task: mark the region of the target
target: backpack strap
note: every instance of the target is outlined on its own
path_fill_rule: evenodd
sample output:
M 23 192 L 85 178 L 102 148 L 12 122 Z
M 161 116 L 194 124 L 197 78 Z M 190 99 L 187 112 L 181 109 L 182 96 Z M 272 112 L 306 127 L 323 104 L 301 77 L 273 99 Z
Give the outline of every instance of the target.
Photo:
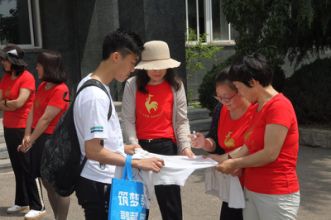
M 106 93 L 109 98 L 110 102 L 108 113 L 108 120 L 109 120 L 112 114 L 112 101 L 110 96 L 107 90 L 103 84 L 99 81 L 95 79 L 90 79 L 86 81 L 78 90 L 73 101 L 73 103 L 76 99 L 79 93 L 84 89 L 91 86 L 95 86 L 101 89 Z M 82 171 L 84 167 L 87 160 L 87 157 L 85 156 L 80 166 L 80 170 Z
M 76 94 L 75 99 L 82 90 L 87 87 L 94 86 L 95 86 L 101 89 L 106 93 L 109 98 L 110 102 L 108 114 L 108 121 L 111 117 L 112 113 L 112 101 L 110 96 L 107 90 L 103 84 L 99 81 L 95 79 L 90 79 L 86 81 L 79 89 Z

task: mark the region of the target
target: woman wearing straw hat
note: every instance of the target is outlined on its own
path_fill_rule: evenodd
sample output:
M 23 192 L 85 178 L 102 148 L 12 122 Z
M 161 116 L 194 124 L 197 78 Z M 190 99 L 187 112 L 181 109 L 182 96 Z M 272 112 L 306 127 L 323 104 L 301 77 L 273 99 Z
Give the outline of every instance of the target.
M 180 65 L 180 62 L 170 58 L 170 52 L 167 43 L 162 41 L 150 41 L 145 43 L 141 62 L 135 67 L 138 71 L 136 76 L 129 79 L 126 83 L 124 91 L 122 106 L 122 111 L 124 131 L 128 144 L 135 144 L 150 152 L 165 155 L 174 155 L 179 154 L 193 157 L 194 155 L 191 150 L 191 146 L 189 124 L 187 116 L 187 103 L 183 84 L 175 74 L 174 69 Z M 178 185 L 156 185 L 155 192 L 163 220 L 173 220 L 182 219 L 182 210 L 180 188 Z
M 0 108 L 4 113 L 3 117 L 4 135 L 16 182 L 16 187 L 15 204 L 7 209 L 7 213 L 13 213 L 20 212 L 29 208 L 35 211 L 31 217 L 31 213 L 25 216 L 25 219 L 30 219 L 29 217 L 37 218 L 45 214 L 43 201 L 42 200 L 39 180 L 32 177 L 30 164 L 31 160 L 31 152 L 23 153 L 17 151 L 17 148 L 24 136 L 24 131 L 26 126 L 28 115 L 32 107 L 35 95 L 35 80 L 32 74 L 28 71 L 26 69 L 27 64 L 23 61 L 24 54 L 23 50 L 19 47 L 13 44 L 8 44 L 0 53 L 1 64 L 5 73 L 0 83 Z

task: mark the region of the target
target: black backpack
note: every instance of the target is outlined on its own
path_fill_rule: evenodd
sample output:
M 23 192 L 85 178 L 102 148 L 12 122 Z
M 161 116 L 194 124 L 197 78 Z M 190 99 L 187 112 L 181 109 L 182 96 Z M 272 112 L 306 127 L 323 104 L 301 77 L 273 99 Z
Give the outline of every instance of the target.
M 110 119 L 112 112 L 112 106 L 111 99 L 108 92 L 104 86 L 99 80 L 91 79 L 86 81 L 77 92 L 74 99 L 66 113 L 60 119 L 55 129 L 53 134 L 45 144 L 41 160 L 41 176 L 52 185 L 57 193 L 62 196 L 70 196 L 74 191 L 81 172 L 87 159 L 86 156 L 81 163 L 81 154 L 80 147 L 74 122 L 73 110 L 75 99 L 84 88 L 91 86 L 95 86 L 105 91 L 110 99 L 110 103 L 108 115 L 108 120 Z

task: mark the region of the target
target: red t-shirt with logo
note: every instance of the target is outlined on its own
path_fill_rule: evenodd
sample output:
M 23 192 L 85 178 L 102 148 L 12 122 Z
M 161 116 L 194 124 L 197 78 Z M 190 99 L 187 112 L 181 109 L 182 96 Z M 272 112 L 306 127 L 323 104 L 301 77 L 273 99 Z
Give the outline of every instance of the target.
M 222 107 L 218 123 L 218 141 L 221 148 L 223 148 L 226 153 L 231 151 L 239 147 L 243 146 L 244 142 L 244 135 L 250 124 L 252 118 L 256 110 L 257 106 L 255 105 L 250 105 L 247 110 L 240 118 L 236 119 L 232 119 L 230 115 L 230 111 L 224 106 Z
M 31 92 L 29 97 L 22 107 L 17 109 L 14 111 L 3 111 L 3 121 L 4 127 L 9 128 L 25 128 L 27 119 L 35 97 L 35 80 L 33 76 L 29 71 L 26 70 L 16 78 L 11 80 L 11 74 L 4 74 L 4 75 L 0 83 L 0 88 L 2 91 L 2 97 L 8 101 L 15 100 L 19 97 L 20 89 L 24 88 L 30 90 Z
M 263 108 L 255 114 L 252 123 L 245 136 L 245 143 L 249 150 L 249 153 L 252 154 L 264 148 L 265 127 L 269 124 L 275 124 L 283 126 L 289 129 L 278 157 L 275 161 L 261 167 L 245 168 L 245 187 L 254 192 L 268 194 L 290 194 L 299 191 L 299 185 L 296 170 L 296 166 L 298 154 L 299 138 L 298 126 L 295 111 L 290 101 L 282 94 L 277 94 L 263 106 Z
M 65 83 L 61 83 L 52 87 L 53 88 L 47 89 L 45 87 L 47 82 L 42 82 L 39 86 L 37 91 L 35 100 L 34 105 L 34 110 L 32 128 L 35 128 L 39 120 L 42 116 L 46 110 L 47 106 L 52 106 L 61 109 L 60 113 L 52 120 L 47 128 L 44 132 L 44 133 L 48 134 L 52 134 L 59 120 L 63 114 L 68 108 L 69 104 L 66 100 L 70 99 L 69 98 L 69 92 L 68 88 Z
M 146 88 L 149 93 L 143 93 L 139 91 L 136 92 L 136 128 L 137 138 L 141 140 L 146 139 L 169 138 L 175 140 L 175 138 L 172 120 L 174 96 L 170 84 L 165 81 L 160 84 L 156 85 L 147 85 Z

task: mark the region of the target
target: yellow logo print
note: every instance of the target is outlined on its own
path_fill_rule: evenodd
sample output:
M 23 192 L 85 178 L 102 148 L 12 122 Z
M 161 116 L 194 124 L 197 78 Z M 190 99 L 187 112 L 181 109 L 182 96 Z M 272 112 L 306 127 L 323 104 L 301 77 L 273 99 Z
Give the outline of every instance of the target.
M 244 136 L 244 141 L 247 141 L 250 137 L 250 136 L 252 133 L 252 129 L 251 129 L 245 133 Z
M 155 111 L 156 111 L 158 107 L 158 103 L 155 101 L 151 101 L 151 98 L 154 96 L 151 94 L 150 93 L 146 99 L 145 104 L 145 106 L 149 114 L 152 109 Z
M 235 140 L 232 138 L 231 137 L 232 132 L 230 130 L 226 136 L 224 141 L 224 145 L 229 148 L 235 147 Z

